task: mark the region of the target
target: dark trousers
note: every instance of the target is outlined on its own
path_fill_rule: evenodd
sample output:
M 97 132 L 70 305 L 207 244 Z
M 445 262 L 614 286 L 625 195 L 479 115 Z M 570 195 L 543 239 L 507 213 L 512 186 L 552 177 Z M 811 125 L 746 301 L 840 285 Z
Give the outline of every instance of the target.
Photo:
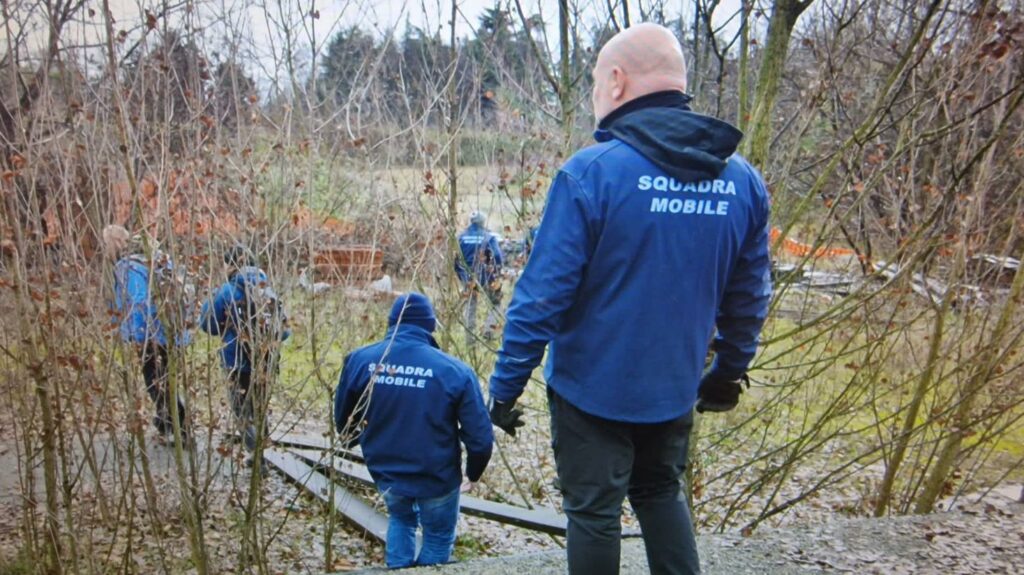
M 700 569 L 695 539 L 687 502 L 681 490 L 681 478 L 686 466 L 689 437 L 693 422 L 692 413 L 671 421 L 655 424 L 634 424 L 603 419 L 581 411 L 556 394 L 549 386 L 548 391 L 555 461 L 563 495 L 563 507 L 568 519 L 567 548 L 570 574 L 602 575 L 619 573 L 622 502 L 627 496 L 639 520 L 644 539 L 650 572 L 654 574 L 700 574 Z
M 152 341 L 146 343 L 140 350 L 143 376 L 147 391 L 154 403 L 156 412 L 153 421 L 155 428 L 162 434 L 170 434 L 174 431 L 170 411 L 170 392 L 168 378 L 168 352 L 165 346 Z M 179 395 L 177 399 L 178 419 L 180 428 L 185 431 L 185 406 Z
M 239 429 L 242 434 L 243 442 L 247 450 L 251 451 L 255 450 L 257 436 L 256 415 L 256 401 L 266 402 L 266 382 L 263 378 L 255 377 L 252 371 L 233 370 L 228 374 L 231 383 L 230 392 L 230 400 L 232 411 Z M 262 427 L 266 438 L 266 413 L 264 413 L 264 423 Z M 252 384 L 256 378 L 256 387 Z
M 483 284 L 473 281 L 465 285 L 464 289 L 467 290 L 465 306 L 465 322 L 467 341 L 471 345 L 475 344 L 476 338 L 476 325 L 479 301 L 479 295 L 482 291 L 489 303 L 484 326 L 484 337 L 489 338 L 495 336 L 494 331 L 497 327 L 502 296 L 500 286 L 496 289 L 489 284 Z

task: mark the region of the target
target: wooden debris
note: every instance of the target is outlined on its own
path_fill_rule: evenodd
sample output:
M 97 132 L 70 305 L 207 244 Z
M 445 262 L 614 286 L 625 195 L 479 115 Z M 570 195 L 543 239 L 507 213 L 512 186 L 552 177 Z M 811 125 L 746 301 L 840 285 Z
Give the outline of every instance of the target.
M 350 245 L 344 246 L 324 247 L 317 250 L 314 261 L 314 267 L 317 277 L 322 277 L 327 281 L 335 283 L 343 283 L 351 281 L 365 281 L 375 278 L 379 278 L 383 272 L 383 251 L 373 246 Z

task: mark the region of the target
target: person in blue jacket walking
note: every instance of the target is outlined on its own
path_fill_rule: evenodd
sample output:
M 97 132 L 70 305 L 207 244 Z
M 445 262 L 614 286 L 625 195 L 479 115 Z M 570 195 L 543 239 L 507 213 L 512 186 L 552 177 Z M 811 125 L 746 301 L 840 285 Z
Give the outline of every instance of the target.
M 486 217 L 481 211 L 474 211 L 470 218 L 470 225 L 458 237 L 461 256 L 457 258 L 454 266 L 457 276 L 462 284 L 467 298 L 465 316 L 467 340 L 471 345 L 474 341 L 479 292 L 483 291 L 490 304 L 485 321 L 484 339 L 491 339 L 497 326 L 498 311 L 501 301 L 501 270 L 504 264 L 504 257 L 496 235 L 486 228 Z
M 502 344 L 490 383 L 491 418 L 495 425 L 513 435 L 522 422 L 514 405 L 548 347 L 545 370 L 555 459 L 568 523 L 567 551 L 570 573 L 602 574 L 619 572 L 621 503 L 627 496 L 640 521 L 651 573 L 699 573 L 699 562 L 686 499 L 680 493 L 694 406 L 699 411 L 726 411 L 736 406 L 748 366 L 754 356 L 771 295 L 768 235 L 769 200 L 761 175 L 735 151 L 743 134 L 727 123 L 692 112 L 687 104 L 685 63 L 679 43 L 669 30 L 653 24 L 638 24 L 618 34 L 601 49 L 593 71 L 597 143 L 574 154 L 554 177 L 532 255 L 513 292 Z M 708 372 L 702 373 L 711 341 L 716 356 Z
M 112 225 L 104 228 L 102 235 L 109 254 L 117 260 L 114 267 L 113 308 L 118 320 L 119 334 L 123 341 L 131 345 L 139 355 L 142 365 L 142 372 L 147 391 L 155 406 L 153 424 L 161 437 L 173 434 L 173 421 L 171 411 L 171 392 L 168 377 L 168 335 L 159 317 L 159 300 L 153 297 L 150 289 L 152 273 L 152 285 L 157 288 L 173 281 L 173 265 L 169 257 L 157 251 L 151 261 L 132 240 L 128 231 L 122 226 Z M 187 438 L 185 403 L 180 392 L 176 396 L 177 419 L 183 436 Z M 176 345 L 183 346 L 189 344 L 190 334 L 183 324 L 176 338 Z M 182 302 L 174 302 L 175 307 Z
M 455 540 L 460 490 L 469 491 L 485 470 L 492 453 L 493 433 L 476 374 L 463 362 L 441 351 L 432 335 L 437 321 L 428 297 L 414 292 L 396 298 L 388 319 L 388 330 L 382 341 L 357 349 L 346 357 L 334 398 L 334 422 L 339 433 L 347 440 L 358 438 L 368 469 L 384 499 L 389 515 L 386 548 L 386 566 L 395 568 L 448 562 Z M 460 441 L 467 451 L 465 474 L 467 482 L 463 484 Z M 415 536 L 418 527 L 422 527 L 422 548 L 417 556 Z
M 242 432 L 245 447 L 250 451 L 256 450 L 258 429 L 262 430 L 262 437 L 266 438 L 266 409 L 269 398 L 269 386 L 278 369 L 280 343 L 288 338 L 291 333 L 286 315 L 279 298 L 270 285 L 267 274 L 256 265 L 255 258 L 246 247 L 237 244 L 225 252 L 224 261 L 228 271 L 228 279 L 202 307 L 200 325 L 205 332 L 222 338 L 221 359 L 230 381 L 230 403 L 235 420 Z

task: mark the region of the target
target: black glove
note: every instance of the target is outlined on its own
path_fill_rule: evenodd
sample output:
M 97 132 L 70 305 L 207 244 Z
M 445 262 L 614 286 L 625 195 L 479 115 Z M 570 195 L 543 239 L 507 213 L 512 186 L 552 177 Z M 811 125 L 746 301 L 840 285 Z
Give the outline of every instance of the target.
M 522 427 L 526 424 L 522 420 L 523 411 L 514 408 L 516 402 L 500 402 L 491 397 L 489 411 L 492 424 L 501 429 L 511 436 L 515 438 L 517 428 Z
M 744 383 L 748 389 L 750 385 L 748 376 L 744 374 L 736 378 L 726 378 L 713 372 L 709 372 L 702 377 L 698 391 L 698 399 L 696 405 L 697 413 L 710 412 L 725 412 L 734 409 L 738 404 L 740 395 L 743 391 Z

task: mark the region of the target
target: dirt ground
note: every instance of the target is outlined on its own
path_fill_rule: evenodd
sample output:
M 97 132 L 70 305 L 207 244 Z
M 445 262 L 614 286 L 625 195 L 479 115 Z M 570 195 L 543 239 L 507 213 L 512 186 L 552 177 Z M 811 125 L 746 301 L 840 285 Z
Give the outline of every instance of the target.
M 1024 505 L 1016 501 L 1021 486 L 1010 486 L 961 506 L 957 510 L 933 515 L 876 519 L 848 519 L 825 524 L 783 529 L 766 529 L 746 538 L 739 534 L 705 535 L 697 537 L 703 572 L 707 575 L 796 575 L 808 573 L 846 573 L 892 575 L 922 574 L 927 575 L 1024 574 Z M 553 575 L 567 572 L 564 551 L 549 551 L 527 555 L 469 561 L 438 568 L 421 568 L 408 571 L 410 575 L 425 573 L 444 575 L 482 574 L 497 575 Z M 621 571 L 624 575 L 648 574 L 642 541 L 632 538 L 623 543 Z M 383 573 L 384 569 L 371 569 L 363 573 Z
M 93 568 L 118 572 L 126 546 L 133 547 L 137 573 L 164 573 L 164 565 L 170 573 L 195 573 L 189 558 L 189 543 L 183 522 L 172 446 L 157 440 L 157 434 L 149 429 L 146 435 L 149 464 L 160 499 L 156 515 L 164 527 L 158 538 L 151 533 L 150 515 L 139 479 L 133 496 L 126 499 L 112 493 L 124 482 L 113 477 L 116 472 L 111 464 L 105 484 L 108 500 L 135 507 L 134 514 L 121 509 L 120 519 L 104 523 L 96 512 L 97 494 L 88 473 L 82 473 L 76 491 L 81 517 L 76 518 L 78 545 L 94 549 L 99 558 Z M 274 470 L 264 477 L 262 530 L 272 573 L 324 573 L 325 538 L 328 522 L 325 506 Z M 204 465 L 201 474 L 210 476 L 205 499 L 204 529 L 213 573 L 234 573 L 240 557 L 239 526 L 251 471 L 239 446 L 219 435 L 212 438 L 200 438 L 197 452 Z M 22 477 L 17 449 L 10 428 L 0 430 L 0 479 L 0 574 L 31 565 L 33 559 L 24 557 Z M 454 555 L 459 558 L 504 555 L 560 548 L 555 540 L 545 535 L 476 518 L 464 516 L 460 518 L 460 538 Z M 334 557 L 332 571 L 360 569 L 383 564 L 383 545 L 359 531 L 336 521 L 331 544 Z M 94 441 L 97 461 L 111 461 L 115 451 L 112 441 L 128 441 L 103 436 Z M 380 506 L 377 495 L 372 489 L 349 483 L 344 486 Z M 42 469 L 34 469 L 37 506 L 42 517 Z M 134 534 L 124 528 L 124 516 L 135 518 Z M 302 428 L 287 427 L 292 430 L 309 432 Z
M 833 521 L 816 514 L 806 525 L 766 526 L 747 538 L 737 534 L 702 535 L 699 541 L 705 574 L 740 575 L 767 573 L 790 574 L 816 572 L 900 574 L 917 573 L 954 574 L 993 573 L 1024 573 L 1024 504 L 1019 503 L 1020 485 L 1009 485 L 985 494 L 960 498 L 955 509 L 937 515 L 883 519 L 848 519 Z M 268 538 L 268 553 L 274 573 L 317 573 L 375 569 L 383 563 L 382 545 L 347 526 L 339 525 L 331 543 L 336 560 L 325 570 L 324 555 L 327 518 L 322 505 L 277 473 L 268 475 L 264 489 L 264 531 Z M 460 518 L 459 537 L 455 553 L 458 563 L 432 572 L 456 575 L 463 573 L 565 573 L 563 540 L 465 515 Z M 174 573 L 189 573 L 187 534 L 181 524 L 171 447 L 149 440 L 149 457 L 162 499 L 160 514 L 165 523 L 165 533 L 156 539 L 149 532 L 126 536 L 123 530 L 91 520 L 79 538 L 115 560 L 129 542 L 135 549 L 137 572 L 162 572 L 161 561 Z M 218 442 L 199 447 L 202 454 L 210 454 L 211 476 L 205 525 L 214 573 L 232 573 L 239 559 L 237 528 L 250 471 L 241 462 L 240 453 Z M 22 546 L 20 473 L 15 445 L 9 440 L 0 442 L 0 566 L 9 565 Z M 622 573 L 647 573 L 642 541 L 627 540 L 623 546 Z M 372 490 L 349 485 L 371 500 L 375 499 Z M 91 487 L 82 486 L 81 498 L 94 497 Z M 99 457 L 109 444 L 96 442 Z M 139 496 L 132 504 L 145 506 Z M 142 521 L 137 531 L 147 531 Z

